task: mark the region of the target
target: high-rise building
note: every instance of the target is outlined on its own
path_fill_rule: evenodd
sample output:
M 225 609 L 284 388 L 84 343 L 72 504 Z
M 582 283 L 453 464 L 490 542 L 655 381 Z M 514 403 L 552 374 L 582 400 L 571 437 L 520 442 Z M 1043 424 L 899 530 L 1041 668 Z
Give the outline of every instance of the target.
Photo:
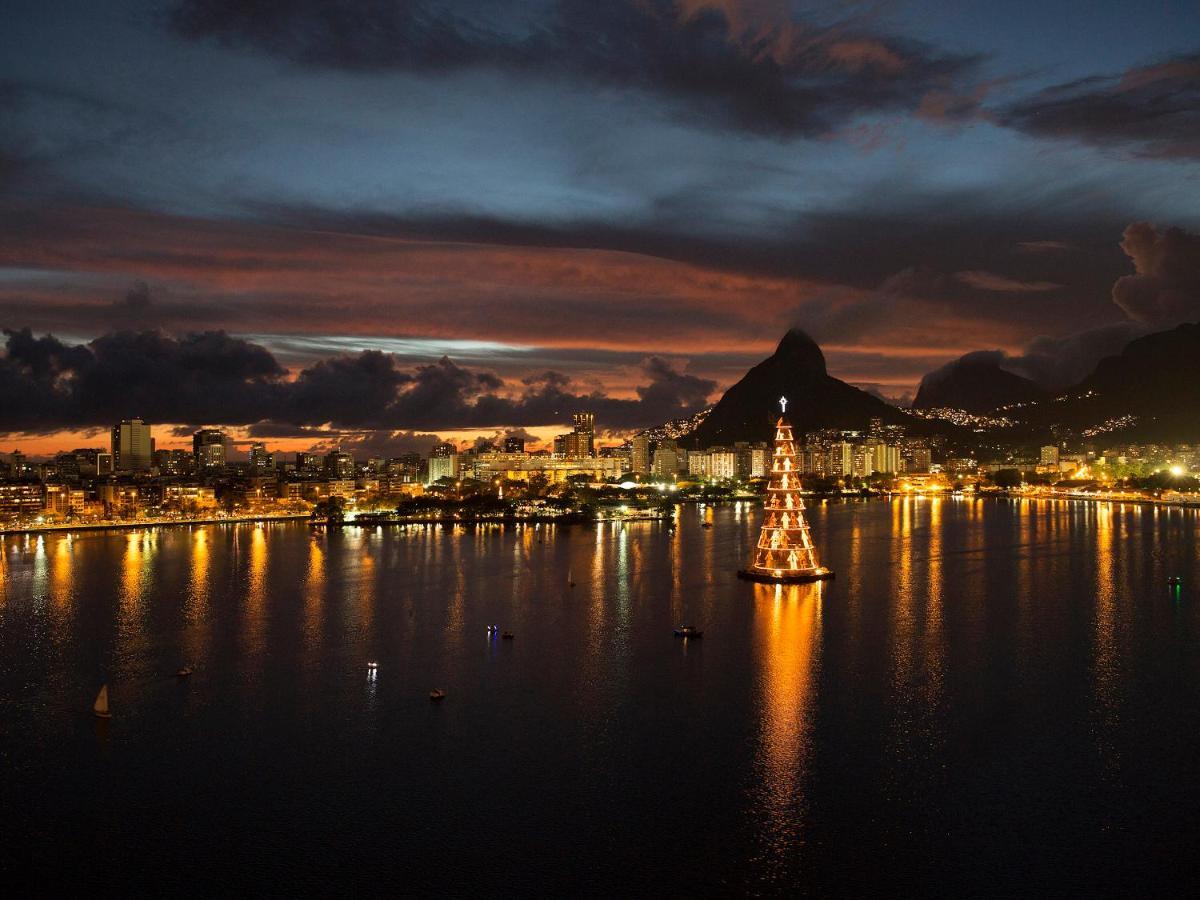
M 706 465 L 706 476 L 710 479 L 714 480 L 731 479 L 737 476 L 737 452 L 730 447 L 714 447 L 709 449 L 705 455 L 707 460 Z
M 154 466 L 162 476 L 181 476 L 193 474 L 195 468 L 195 462 L 194 455 L 186 450 L 180 449 L 168 449 L 164 450 L 156 450 L 154 454 Z
M 906 472 L 929 472 L 932 462 L 930 449 L 925 447 L 913 447 L 908 451 L 907 464 L 905 468 Z
M 228 441 L 226 434 L 220 429 L 200 429 L 193 433 L 193 454 L 198 468 L 203 472 L 212 472 L 223 469 L 227 463 Z
M 898 447 L 882 443 L 873 444 L 873 471 L 892 475 L 900 470 L 900 452 Z
M 339 450 L 333 450 L 324 457 L 324 466 L 325 474 L 328 478 L 337 480 L 352 479 L 356 476 L 356 466 L 353 457 L 349 454 Z
M 140 472 L 149 471 L 152 465 L 154 445 L 150 427 L 141 420 L 136 418 L 123 421 L 111 430 L 111 445 L 115 471 L 124 472 Z
M 455 444 L 443 443 L 433 446 L 428 462 L 427 484 L 434 484 L 442 478 L 457 479 L 460 473 L 459 456 Z
M 275 467 L 275 460 L 273 454 L 267 451 L 265 444 L 262 442 L 252 442 L 249 452 L 249 461 L 251 470 L 253 474 L 263 474 L 273 470 Z
M 304 475 L 315 475 L 320 473 L 323 464 L 321 458 L 316 454 L 304 452 L 297 452 L 295 456 L 295 464 L 297 472 Z
M 503 452 L 507 454 L 517 454 L 525 452 L 525 440 L 517 436 L 509 436 L 504 439 L 503 446 Z
M 873 474 L 874 470 L 873 465 L 874 457 L 873 448 L 868 445 L 858 445 L 853 447 L 853 454 L 852 473 L 855 477 L 864 478 L 868 477 Z
M 1060 452 L 1058 447 L 1053 445 L 1042 446 L 1040 452 L 1040 465 L 1045 466 L 1058 466 L 1060 459 Z
M 658 445 L 653 454 L 652 469 L 655 477 L 673 479 L 680 471 L 688 471 L 687 452 L 681 449 L 675 440 L 662 440 Z
M 574 430 L 578 433 L 585 433 L 594 434 L 595 417 L 593 412 L 582 412 L 574 414 L 573 418 Z
M 633 436 L 631 443 L 631 471 L 637 474 L 648 474 L 651 470 L 651 440 L 643 434 Z
M 854 468 L 854 446 L 848 442 L 842 441 L 831 444 L 827 454 L 826 474 L 835 477 L 843 477 L 852 475 Z

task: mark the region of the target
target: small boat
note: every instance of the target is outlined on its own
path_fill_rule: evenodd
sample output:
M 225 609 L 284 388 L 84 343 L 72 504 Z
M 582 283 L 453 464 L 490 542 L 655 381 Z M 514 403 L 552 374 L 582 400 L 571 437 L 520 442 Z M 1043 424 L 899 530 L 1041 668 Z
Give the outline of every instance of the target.
M 1174 586 L 1178 586 L 1182 584 L 1182 578 L 1177 575 L 1171 576 L 1167 579 L 1169 585 Z
M 111 718 L 111 714 L 109 710 L 108 693 L 107 685 L 106 684 L 101 687 L 93 706 L 93 712 L 96 717 L 106 719 Z
M 710 522 L 702 522 L 700 527 L 707 528 L 712 528 L 713 524 Z
M 193 672 L 192 668 L 188 667 L 183 667 L 176 671 L 176 676 L 180 678 L 185 678 L 191 675 Z
M 489 624 L 487 627 L 487 632 L 489 636 L 495 636 L 499 630 L 497 625 L 493 624 Z
M 689 638 L 699 638 L 703 636 L 702 630 L 690 625 L 681 625 L 673 631 L 676 637 Z
M 429 697 L 431 701 L 440 701 L 444 699 L 446 695 L 444 691 L 439 689 L 430 690 Z
M 509 631 L 504 631 L 500 637 L 505 640 L 510 640 L 514 639 L 514 634 Z

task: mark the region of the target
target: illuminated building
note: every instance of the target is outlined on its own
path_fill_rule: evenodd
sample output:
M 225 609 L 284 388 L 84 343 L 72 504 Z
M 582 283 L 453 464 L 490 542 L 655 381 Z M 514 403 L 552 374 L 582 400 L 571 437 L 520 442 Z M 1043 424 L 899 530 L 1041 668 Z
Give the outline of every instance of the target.
M 653 454 L 652 471 L 657 478 L 674 479 L 676 475 L 682 471 L 687 471 L 687 452 L 679 448 L 677 441 L 672 440 L 662 440 L 658 445 Z
M 826 474 L 836 477 L 852 476 L 854 468 L 854 445 L 848 442 L 842 441 L 831 445 L 828 451 L 825 468 Z
M 460 469 L 457 448 L 454 444 L 444 443 L 435 445 L 432 449 L 428 462 L 427 484 L 434 484 L 442 478 L 458 479 Z
M 631 471 L 637 474 L 648 474 L 651 470 L 651 439 L 646 435 L 640 434 L 633 437 L 631 443 Z
M 227 452 L 228 442 L 226 434 L 218 429 L 200 429 L 193 433 L 193 454 L 198 468 L 203 472 L 211 472 L 223 469 L 227 462 Z
M 156 450 L 154 454 L 154 466 L 162 476 L 178 476 L 192 474 L 195 468 L 195 460 L 193 454 L 185 450 L 175 449 L 168 450 Z
M 1044 466 L 1053 467 L 1057 468 L 1059 464 L 1059 447 L 1052 445 L 1042 446 L 1040 452 L 1039 465 Z
M 0 516 L 9 517 L 19 517 L 31 515 L 35 515 L 43 509 L 45 501 L 42 483 L 12 483 L 10 484 L 0 484 Z
M 503 446 L 503 452 L 507 454 L 523 454 L 525 451 L 525 439 L 515 436 L 509 436 L 504 439 Z
M 321 459 L 318 455 L 304 452 L 298 452 L 295 456 L 295 465 L 297 472 L 301 474 L 312 475 L 319 474 L 322 467 Z
M 260 442 L 252 442 L 249 452 L 249 460 L 251 471 L 258 474 L 264 473 L 275 468 L 275 460 L 273 454 L 269 453 L 266 448 L 264 443 Z
M 743 480 L 754 478 L 766 477 L 768 469 L 768 461 L 770 457 L 770 450 L 763 444 L 750 444 L 746 442 L 737 442 L 734 446 L 736 456 L 735 477 Z
M 722 447 L 711 447 L 707 451 L 697 452 L 691 452 L 687 454 L 687 470 L 689 475 L 696 475 L 710 480 L 731 479 L 735 477 L 737 469 L 737 454 L 733 449 Z
M 143 472 L 151 469 L 154 446 L 150 426 L 146 425 L 141 419 L 128 419 L 113 427 L 111 434 L 111 445 L 115 471 L 125 472 Z
M 894 474 L 900 471 L 900 448 L 883 443 L 873 444 L 873 471 L 888 474 Z
M 929 472 L 932 464 L 931 449 L 924 447 L 912 447 L 908 452 L 906 463 L 905 471 L 910 472 Z
M 774 446 L 762 527 L 751 566 L 738 572 L 739 577 L 751 580 L 777 582 L 800 582 L 821 580 L 833 577 L 832 571 L 818 565 L 803 510 L 804 506 L 791 426 L 782 414 L 776 423 Z M 786 412 L 786 398 L 780 398 L 781 411 Z
M 354 458 L 350 454 L 337 450 L 333 450 L 324 457 L 324 469 L 327 477 L 333 479 L 353 479 L 356 475 Z

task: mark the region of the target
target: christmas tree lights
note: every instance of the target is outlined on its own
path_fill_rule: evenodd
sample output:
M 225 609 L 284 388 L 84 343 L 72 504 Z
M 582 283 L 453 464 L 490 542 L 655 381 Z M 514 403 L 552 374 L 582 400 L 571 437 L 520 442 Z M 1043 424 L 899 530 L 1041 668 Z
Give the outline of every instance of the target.
M 818 565 L 804 511 L 795 445 L 790 424 L 785 417 L 787 399 L 780 398 L 781 414 L 775 426 L 774 449 L 761 530 L 751 566 L 738 572 L 739 577 L 757 581 L 780 582 L 804 582 L 833 578 L 833 571 Z

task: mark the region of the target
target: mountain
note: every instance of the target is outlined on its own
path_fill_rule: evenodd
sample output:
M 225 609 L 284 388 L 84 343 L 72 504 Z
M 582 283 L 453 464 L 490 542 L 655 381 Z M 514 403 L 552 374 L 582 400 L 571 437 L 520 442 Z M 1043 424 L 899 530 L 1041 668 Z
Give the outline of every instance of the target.
M 1105 433 L 1120 431 L 1143 440 L 1172 441 L 1200 441 L 1200 342 L 1200 324 L 1186 323 L 1166 331 L 1154 333 L 1131 341 L 1120 354 L 1102 359 L 1095 371 L 1054 405 L 1065 407 L 1055 418 L 1077 427 L 1110 426 Z M 1127 417 L 1137 417 L 1122 427 L 1119 422 Z
M 788 397 L 787 416 L 798 433 L 829 427 L 864 429 L 873 417 L 921 430 L 922 424 L 874 396 L 828 375 L 824 356 L 817 344 L 804 332 L 793 328 L 784 336 L 773 355 L 755 366 L 738 382 L 727 390 L 706 418 L 683 443 L 688 447 L 732 444 L 738 441 L 765 441 L 770 438 L 772 425 L 779 413 L 778 398 Z
M 1031 380 L 1002 369 L 995 353 L 985 351 L 969 354 L 925 376 L 920 383 L 913 407 L 919 409 L 951 408 L 964 410 L 973 413 L 984 413 L 1009 404 L 1033 402 L 1048 399 L 1049 393 Z

